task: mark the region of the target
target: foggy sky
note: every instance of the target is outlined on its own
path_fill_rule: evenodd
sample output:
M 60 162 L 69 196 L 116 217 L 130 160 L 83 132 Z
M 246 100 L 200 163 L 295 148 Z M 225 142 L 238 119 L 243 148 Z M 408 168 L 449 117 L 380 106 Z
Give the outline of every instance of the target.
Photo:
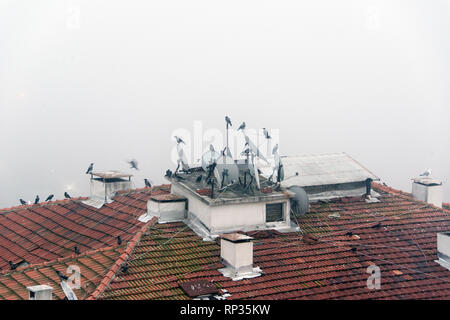
M 134 178 L 136 187 L 142 187 L 144 176 L 162 184 L 165 170 L 174 167 L 171 158 L 173 132 L 182 128 L 193 131 L 194 121 L 201 121 L 204 129 L 214 128 L 224 130 L 224 115 L 229 115 L 236 126 L 244 120 L 251 129 L 265 127 L 279 130 L 280 150 L 283 155 L 319 154 L 334 152 L 347 152 L 391 186 L 410 192 L 411 178 L 432 167 L 434 176 L 444 182 L 445 201 L 450 202 L 450 40 L 450 1 L 369 1 L 365 0 L 291 1 L 214 1 L 210 0 L 118 1 L 41 1 L 0 0 L 0 207 L 19 205 L 18 198 L 33 200 L 38 193 L 43 200 L 51 192 L 60 200 L 65 190 L 74 196 L 89 194 L 89 179 L 84 173 L 90 162 L 95 162 L 97 170 L 115 169 L 129 171 L 126 159 L 137 158 L 141 169 Z

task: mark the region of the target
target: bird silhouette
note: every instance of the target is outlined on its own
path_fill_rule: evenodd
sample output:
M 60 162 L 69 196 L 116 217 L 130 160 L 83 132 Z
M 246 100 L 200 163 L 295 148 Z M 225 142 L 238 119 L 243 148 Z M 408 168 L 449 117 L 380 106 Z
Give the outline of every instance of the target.
M 240 130 L 244 130 L 246 128 L 246 124 L 244 121 L 239 127 L 237 130 L 239 131 Z
M 225 116 L 225 119 L 227 126 L 232 126 L 231 119 L 227 116 Z
M 66 199 L 71 199 L 71 196 L 66 192 L 65 191 L 64 195 Z
M 92 173 L 93 168 L 94 164 L 95 163 L 91 163 L 88 168 L 86 172 L 86 174 L 88 174 Z
M 128 271 L 129 267 L 128 263 L 124 263 L 121 267 L 121 271 L 124 273 L 126 273 Z
M 54 196 L 53 194 L 52 194 L 48 196 L 45 201 L 47 202 L 52 200 Z
M 132 160 L 127 162 L 130 164 L 130 168 L 132 169 L 139 170 L 138 165 L 138 164 L 137 160 L 133 159 Z
M 144 179 L 145 185 L 146 187 L 151 188 L 151 185 L 150 181 L 146 178 Z
M 11 261 L 9 261 L 9 265 L 11 270 L 15 270 L 17 267 L 18 266 Z
M 34 204 L 38 204 L 40 200 L 39 195 L 37 195 L 35 199 Z
M 165 174 L 165 176 L 169 177 L 169 179 L 172 175 L 172 171 L 169 169 L 168 169 Z
M 80 254 L 81 253 L 78 247 L 79 246 L 76 246 L 74 247 L 74 251 L 76 254 Z
M 177 136 L 174 136 L 174 138 L 175 138 L 177 143 L 180 144 L 181 143 L 185 144 L 186 143 L 182 140 L 183 139 Z
M 122 244 L 122 240 L 120 235 L 118 236 L 117 237 L 117 244 L 120 245 Z
M 56 271 L 56 272 L 58 276 L 61 281 L 67 281 L 69 278 L 65 275 L 59 271 Z
M 198 183 L 201 182 L 203 176 L 201 175 L 200 175 L 196 178 L 196 182 Z
M 428 169 L 428 170 L 424 172 L 421 174 L 419 175 L 422 176 L 426 176 L 427 177 L 431 175 L 432 169 Z
M 19 199 L 19 200 L 22 205 L 26 205 L 27 203 L 25 200 L 21 199 Z
M 266 129 L 267 128 L 263 128 L 263 133 L 266 139 L 271 139 L 271 137 Z

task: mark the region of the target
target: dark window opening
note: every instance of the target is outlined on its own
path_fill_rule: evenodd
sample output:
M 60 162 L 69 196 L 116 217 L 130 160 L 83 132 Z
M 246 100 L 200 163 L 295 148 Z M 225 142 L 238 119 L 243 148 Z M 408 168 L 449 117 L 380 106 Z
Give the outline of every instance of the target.
M 283 203 L 275 203 L 273 204 L 266 204 L 266 222 L 273 222 L 284 221 L 283 216 Z

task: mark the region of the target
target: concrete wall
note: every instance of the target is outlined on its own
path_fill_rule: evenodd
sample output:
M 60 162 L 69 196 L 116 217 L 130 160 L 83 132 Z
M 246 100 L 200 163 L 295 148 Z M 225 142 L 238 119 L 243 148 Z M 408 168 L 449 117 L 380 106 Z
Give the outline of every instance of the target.
M 253 266 L 253 244 L 251 241 L 234 243 L 225 239 L 221 239 L 221 258 L 231 267 L 235 269 L 251 269 Z

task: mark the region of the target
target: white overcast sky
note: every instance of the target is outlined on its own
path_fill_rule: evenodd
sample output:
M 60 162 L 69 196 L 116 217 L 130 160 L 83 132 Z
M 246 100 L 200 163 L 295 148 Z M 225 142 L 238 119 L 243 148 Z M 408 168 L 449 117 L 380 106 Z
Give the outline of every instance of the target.
M 249 127 L 278 129 L 281 154 L 290 155 L 347 152 L 391 186 L 410 192 L 411 178 L 429 168 L 433 168 L 433 175 L 444 182 L 445 200 L 450 201 L 450 1 L 385 0 L 233 1 L 196 0 L 132 1 L 61 0 L 47 1 L 0 0 L 0 207 L 17 205 L 19 197 L 32 201 L 37 194 L 44 198 L 51 193 L 61 199 L 65 190 L 74 195 L 88 195 L 89 183 L 85 171 L 90 162 L 95 162 L 98 170 L 116 169 L 127 170 L 126 159 L 138 158 L 141 169 L 135 177 L 135 185 L 142 188 L 144 176 L 160 184 L 166 168 L 174 169 L 170 157 L 173 146 L 172 133 L 181 128 L 192 131 L 195 121 L 201 121 L 203 128 L 223 128 L 226 113 L 237 125 L 245 120 Z

